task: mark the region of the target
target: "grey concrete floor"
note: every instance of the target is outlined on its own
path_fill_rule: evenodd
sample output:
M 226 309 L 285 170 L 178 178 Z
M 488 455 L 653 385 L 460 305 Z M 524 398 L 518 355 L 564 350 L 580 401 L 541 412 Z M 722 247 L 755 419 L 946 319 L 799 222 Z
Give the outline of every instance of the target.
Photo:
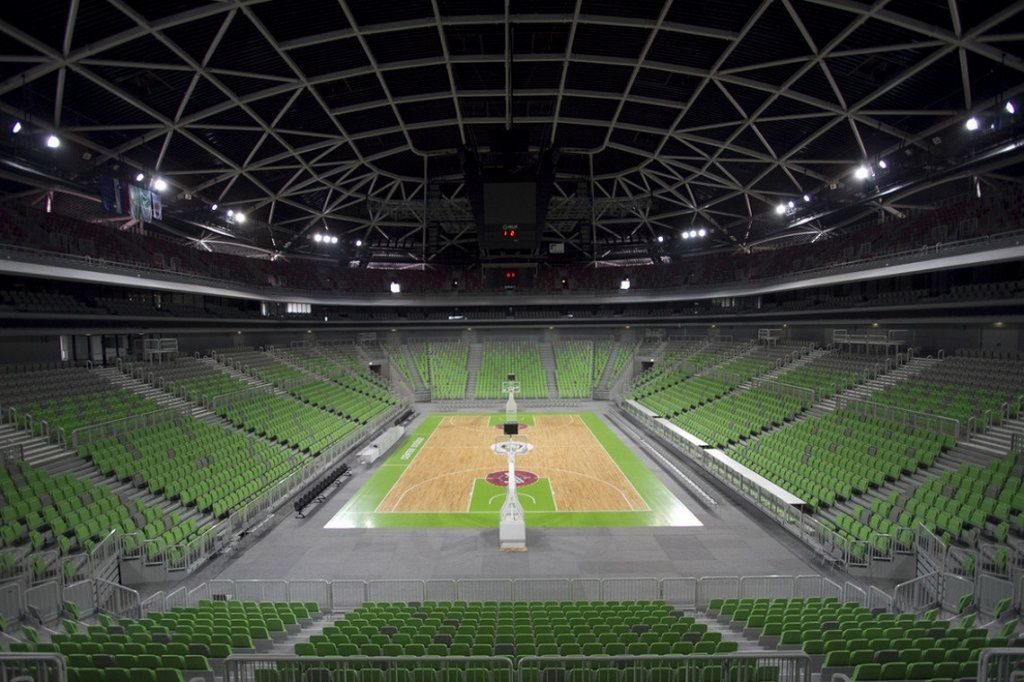
M 327 522 L 373 473 L 374 467 L 354 466 L 355 474 L 331 498 L 298 520 L 287 505 L 279 511 L 271 529 L 261 538 L 250 537 L 187 582 L 194 584 L 213 577 L 236 579 L 361 579 L 501 578 L 642 577 L 797 574 L 820 573 L 808 549 L 752 508 L 691 470 L 686 472 L 717 499 L 717 506 L 705 506 L 659 467 L 630 438 L 612 425 L 617 433 L 704 525 L 700 527 L 540 529 L 528 527 L 528 552 L 505 553 L 498 551 L 497 518 L 494 529 L 323 529 Z M 601 414 L 614 408 L 610 403 L 595 403 L 582 407 Z M 430 411 L 430 405 L 415 405 L 420 413 L 412 428 Z

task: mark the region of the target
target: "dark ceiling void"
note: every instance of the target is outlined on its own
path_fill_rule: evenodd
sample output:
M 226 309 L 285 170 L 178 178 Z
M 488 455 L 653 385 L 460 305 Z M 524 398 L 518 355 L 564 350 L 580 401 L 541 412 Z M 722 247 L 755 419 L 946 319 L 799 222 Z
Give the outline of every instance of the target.
M 5 124 L 0 155 L 16 161 L 3 170 L 7 193 L 40 189 L 37 180 L 19 186 L 16 168 L 25 164 L 87 194 L 104 173 L 166 180 L 165 214 L 177 238 L 201 239 L 213 228 L 221 236 L 203 246 L 218 249 L 236 239 L 268 255 L 283 250 L 324 255 L 315 233 L 337 234 L 341 248 L 358 240 L 389 262 L 486 258 L 474 245 L 480 229 L 467 188 L 464 158 L 470 153 L 485 167 L 503 153 L 491 147 L 510 127 L 521 142 L 519 164 L 538 164 L 554 149 L 554 170 L 539 195 L 549 206 L 533 257 L 547 256 L 556 242 L 566 245 L 563 258 L 599 260 L 652 243 L 669 259 L 681 249 L 749 249 L 829 236 L 873 215 L 900 216 L 970 190 L 981 180 L 1000 182 L 1018 177 L 1024 152 L 1016 143 L 1024 133 L 1015 103 L 1024 96 L 1024 2 L 864 2 L 845 0 L 686 1 L 680 0 L 387 0 L 89 1 L 43 0 L 7 6 L 0 16 L 0 113 Z M 706 228 L 708 239 L 683 245 L 678 234 L 695 227 Z M 247 225 L 231 224 L 226 211 L 245 214 Z M 59 135 L 59 150 L 40 141 Z

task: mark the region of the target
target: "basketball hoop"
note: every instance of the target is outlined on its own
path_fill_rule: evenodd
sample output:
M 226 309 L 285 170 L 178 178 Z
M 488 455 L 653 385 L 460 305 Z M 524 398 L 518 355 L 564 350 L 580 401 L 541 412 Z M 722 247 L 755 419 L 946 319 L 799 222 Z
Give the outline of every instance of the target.
M 494 453 L 507 461 L 507 484 L 506 499 L 499 514 L 499 543 L 502 551 L 526 551 L 525 513 L 518 499 L 515 469 L 516 457 L 527 454 L 533 447 L 525 436 L 519 432 L 515 395 L 521 391 L 521 385 L 514 374 L 509 374 L 506 381 L 502 381 L 502 392 L 507 395 L 505 424 L 517 426 L 513 429 L 506 428 L 506 435 L 496 439 L 491 448 Z
M 502 382 L 502 390 L 503 394 L 507 394 L 508 398 L 506 404 L 506 417 L 505 421 L 509 423 L 517 421 L 517 406 L 514 395 L 520 392 L 520 381 L 511 379 Z
M 497 437 L 491 447 L 492 452 L 497 456 L 514 461 L 516 457 L 526 454 L 534 448 L 533 444 L 529 443 L 525 435 L 521 434 L 514 440 L 508 437 Z

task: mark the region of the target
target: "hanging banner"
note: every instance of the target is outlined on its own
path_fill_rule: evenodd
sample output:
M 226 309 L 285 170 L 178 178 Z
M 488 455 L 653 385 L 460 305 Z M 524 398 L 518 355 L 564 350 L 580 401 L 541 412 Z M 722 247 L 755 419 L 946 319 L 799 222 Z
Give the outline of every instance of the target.
M 151 192 L 152 214 L 152 218 L 155 220 L 162 220 L 162 202 L 159 194 L 155 192 Z

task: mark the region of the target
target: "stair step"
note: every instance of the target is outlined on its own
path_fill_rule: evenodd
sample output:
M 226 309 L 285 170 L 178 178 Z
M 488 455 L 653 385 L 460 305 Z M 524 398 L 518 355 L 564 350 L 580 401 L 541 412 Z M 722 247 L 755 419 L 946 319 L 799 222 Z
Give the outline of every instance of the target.
M 538 348 L 542 366 L 546 375 L 548 394 L 550 398 L 555 398 L 559 397 L 555 372 L 555 362 L 554 351 L 551 343 L 539 343 Z
M 482 364 L 483 348 L 483 343 L 470 343 L 467 365 L 467 371 L 468 377 L 465 397 L 468 399 L 474 399 L 476 395 L 476 386 L 480 368 Z
M 106 367 L 94 369 L 93 372 L 115 385 L 125 390 L 133 392 L 150 400 L 165 408 L 190 409 L 190 403 L 178 397 L 165 392 L 149 384 L 130 376 L 115 368 Z

